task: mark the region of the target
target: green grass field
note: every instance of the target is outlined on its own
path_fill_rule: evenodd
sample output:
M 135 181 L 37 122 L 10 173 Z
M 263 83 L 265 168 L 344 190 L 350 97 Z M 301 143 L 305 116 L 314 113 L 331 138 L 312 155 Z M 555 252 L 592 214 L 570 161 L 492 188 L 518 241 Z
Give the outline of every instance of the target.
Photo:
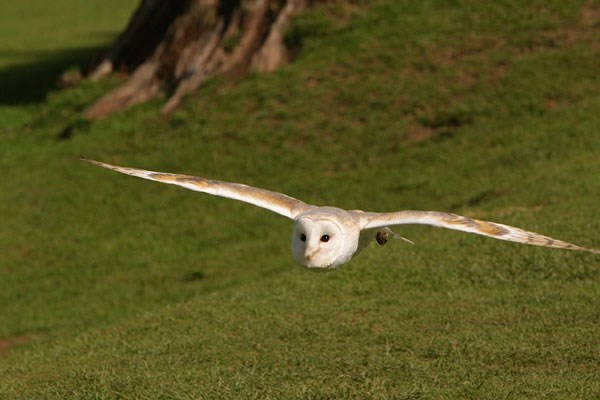
M 591 399 L 600 397 L 600 256 L 526 246 L 429 227 L 407 226 L 399 230 L 417 245 L 397 241 L 383 248 L 371 247 L 335 273 L 317 274 L 296 267 L 289 251 L 292 222 L 249 205 L 112 173 L 78 161 L 80 155 L 122 165 L 235 181 L 280 191 L 314 204 L 383 211 L 415 209 L 448 211 L 518 226 L 584 246 L 600 248 L 600 3 L 593 1 L 421 1 L 387 0 L 321 7 L 297 19 L 289 38 L 303 47 L 294 63 L 270 75 L 254 75 L 234 84 L 216 78 L 166 120 L 157 114 L 163 98 L 93 123 L 82 120 L 81 111 L 121 77 L 62 91 L 52 90 L 59 73 L 78 64 L 85 65 L 116 37 L 138 2 L 59 0 L 51 3 L 36 1 L 0 5 L 0 168 L 0 399 Z

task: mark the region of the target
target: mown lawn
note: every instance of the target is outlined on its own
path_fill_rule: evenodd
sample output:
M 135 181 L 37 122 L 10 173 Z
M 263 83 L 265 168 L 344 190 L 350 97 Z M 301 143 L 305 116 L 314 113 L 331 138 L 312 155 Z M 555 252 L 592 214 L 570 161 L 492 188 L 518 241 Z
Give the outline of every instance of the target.
M 240 182 L 283 192 L 314 204 L 383 211 L 403 209 L 444 210 L 518 226 L 588 247 L 600 248 L 600 5 L 592 1 L 504 1 L 500 2 L 383 0 L 321 7 L 297 19 L 288 40 L 302 46 L 295 62 L 278 72 L 233 83 L 217 78 L 190 99 L 168 120 L 157 115 L 163 98 L 99 121 L 83 121 L 81 111 L 122 77 L 62 91 L 52 90 L 57 74 L 78 64 L 85 65 L 115 38 L 138 2 L 101 2 L 107 9 L 94 12 L 100 1 L 0 4 L 0 30 L 5 44 L 0 55 L 0 312 L 0 399 L 242 399 L 450 399 L 465 398 L 590 399 L 600 397 L 600 259 L 597 255 L 531 247 L 427 227 L 405 226 L 399 231 L 417 244 L 397 242 L 383 248 L 370 248 L 340 270 L 320 275 L 296 267 L 289 251 L 292 222 L 253 206 L 115 174 L 79 162 L 80 155 L 118 164 Z

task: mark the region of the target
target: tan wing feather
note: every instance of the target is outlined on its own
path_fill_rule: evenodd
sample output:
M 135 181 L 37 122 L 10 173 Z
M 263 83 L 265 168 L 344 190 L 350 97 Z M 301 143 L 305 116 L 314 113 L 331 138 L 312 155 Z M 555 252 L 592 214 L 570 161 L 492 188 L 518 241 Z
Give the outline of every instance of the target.
M 238 183 L 233 183 L 207 179 L 193 176 L 159 172 L 118 166 L 113 165 L 93 160 L 82 158 L 82 160 L 101 167 L 125 174 L 141 178 L 155 181 L 180 186 L 192 190 L 241 201 L 252 204 L 256 206 L 264 208 L 289 218 L 293 219 L 299 214 L 313 207 L 299 200 L 283 194 Z
M 600 250 L 592 249 L 579 246 L 536 233 L 523 230 L 519 228 L 492 222 L 478 220 L 450 213 L 430 211 L 417 211 L 408 210 L 390 213 L 359 213 L 362 229 L 376 228 L 407 224 L 422 224 L 478 234 L 498 239 L 539 246 L 584 251 L 600 254 Z

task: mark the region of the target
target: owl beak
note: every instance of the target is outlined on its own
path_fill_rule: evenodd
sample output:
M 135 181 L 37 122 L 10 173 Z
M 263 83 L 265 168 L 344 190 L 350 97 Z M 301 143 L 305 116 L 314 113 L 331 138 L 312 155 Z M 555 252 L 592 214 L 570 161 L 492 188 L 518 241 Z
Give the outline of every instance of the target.
M 315 251 L 307 252 L 306 252 L 304 256 L 306 261 L 309 262 L 311 261 L 314 256 L 316 252 L 316 249 Z

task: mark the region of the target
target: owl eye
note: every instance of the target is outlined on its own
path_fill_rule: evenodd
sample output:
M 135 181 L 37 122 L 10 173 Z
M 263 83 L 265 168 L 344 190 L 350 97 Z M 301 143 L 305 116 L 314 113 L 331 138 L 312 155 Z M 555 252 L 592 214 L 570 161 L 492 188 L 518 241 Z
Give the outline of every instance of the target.
M 306 240 L 306 236 L 305 234 L 301 234 L 300 236 L 300 240 L 303 242 L 307 241 Z
M 328 242 L 330 240 L 330 236 L 328 235 L 324 235 L 319 239 L 323 242 Z

